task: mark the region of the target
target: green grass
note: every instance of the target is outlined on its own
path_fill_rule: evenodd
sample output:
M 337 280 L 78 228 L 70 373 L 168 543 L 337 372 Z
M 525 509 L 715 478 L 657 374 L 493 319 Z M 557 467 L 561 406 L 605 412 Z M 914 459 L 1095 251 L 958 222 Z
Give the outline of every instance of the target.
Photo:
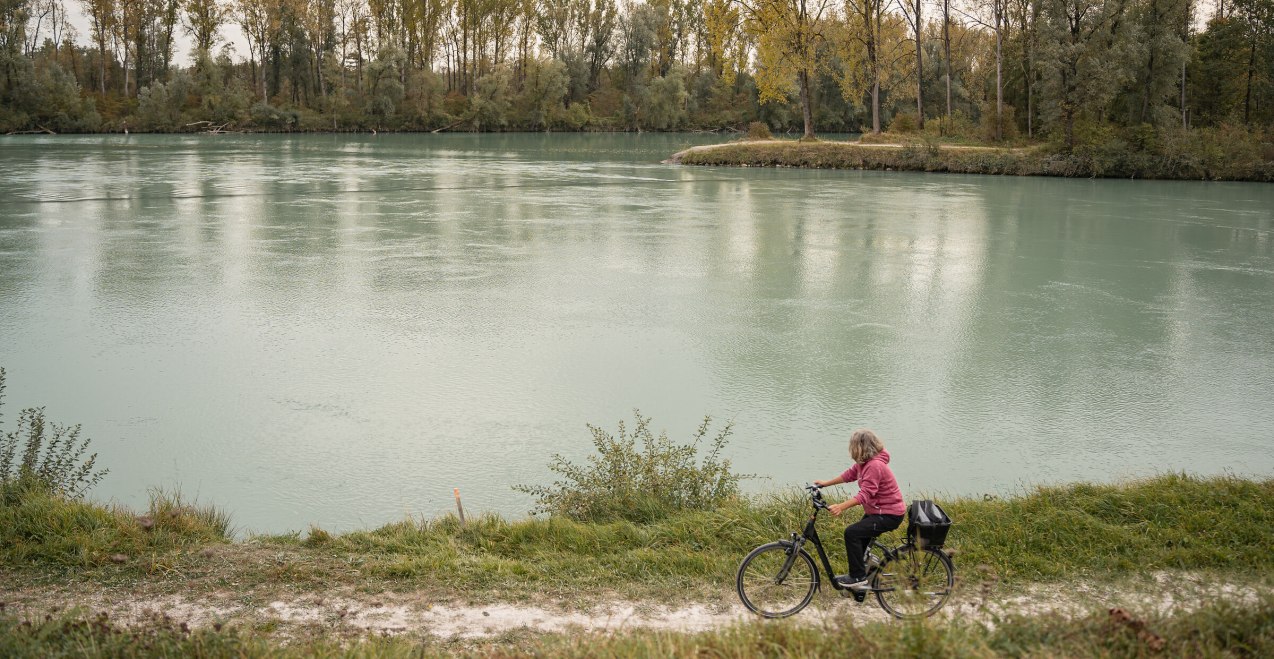
M 849 619 L 818 625 L 799 625 L 789 621 L 742 623 L 722 630 L 691 634 L 637 630 L 607 634 L 584 633 L 565 635 L 512 634 L 476 642 L 446 642 L 428 637 L 368 638 L 350 641 L 323 634 L 282 641 L 254 631 L 231 628 L 188 630 L 175 621 L 159 617 L 141 625 L 119 626 L 103 616 L 66 615 L 27 622 L 0 612 L 0 656 L 13 657 L 276 657 L 413 657 L 454 655 L 519 657 L 652 657 L 675 656 L 730 657 L 772 656 L 777 657 L 857 656 L 868 657 L 1017 657 L 1024 656 L 1143 657 L 1166 656 L 1217 657 L 1274 657 L 1274 600 L 1268 597 L 1242 604 L 1223 601 L 1207 604 L 1187 613 L 1120 618 L 1103 611 L 1073 619 L 1056 616 L 1012 616 L 988 625 L 965 621 L 854 625 Z
M 118 509 L 36 495 L 15 507 L 0 507 L 0 567 L 42 570 L 48 576 L 103 581 L 175 569 L 187 578 L 206 577 L 217 582 L 321 589 L 341 585 L 433 590 L 479 600 L 539 596 L 592 600 L 615 595 L 671 600 L 687 597 L 728 597 L 736 565 L 753 546 L 784 537 L 801 527 L 809 508 L 802 496 L 792 493 L 734 502 L 709 512 L 682 512 L 645 525 L 632 522 L 586 523 L 560 518 L 510 520 L 482 514 L 463 526 L 452 516 L 431 520 L 407 520 L 372 530 L 333 534 L 312 528 L 309 533 L 259 537 L 224 548 L 243 556 L 219 562 L 200 555 L 199 546 L 227 543 L 223 517 L 161 497 L 152 505 L 153 529 L 144 530 L 133 515 Z M 1274 481 L 1170 474 L 1123 484 L 1040 487 L 1006 499 L 939 499 L 955 522 L 947 543 L 956 554 L 957 575 L 971 579 L 987 573 L 1006 585 L 1162 570 L 1221 570 L 1246 574 L 1270 573 L 1274 559 Z M 840 532 L 846 522 L 822 514 L 819 527 L 835 566 L 846 563 Z M 111 562 L 116 553 L 129 557 L 124 564 Z M 901 529 L 886 539 L 900 541 Z
M 215 508 L 197 506 L 185 502 L 179 494 L 157 491 L 152 493 L 148 512 L 139 515 L 118 506 L 108 506 L 60 496 L 44 490 L 32 489 L 16 497 L 16 503 L 0 507 L 0 564 L 11 567 L 33 566 L 57 566 L 70 569 L 117 563 L 139 565 L 146 562 L 152 567 L 183 548 L 213 543 L 229 543 L 229 515 Z
M 1006 500 L 956 499 L 942 502 L 956 523 L 948 540 L 960 566 L 984 566 L 1008 583 L 1070 578 L 1089 573 L 1184 569 L 1270 570 L 1274 562 L 1274 480 L 1254 481 L 1228 477 L 1206 478 L 1166 475 L 1123 485 L 1078 485 L 1043 487 Z M 710 512 L 683 513 L 651 524 L 624 523 L 590 524 L 560 519 L 509 521 L 493 516 L 481 517 L 462 528 L 454 518 L 389 525 L 376 530 L 339 535 L 323 542 L 324 551 L 367 557 L 372 571 L 398 579 L 419 579 L 463 589 L 505 588 L 519 584 L 552 587 L 604 587 L 618 583 L 641 583 L 658 590 L 700 586 L 719 589 L 731 579 L 739 560 L 751 547 L 798 531 L 809 506 L 800 496 L 792 495 L 735 503 Z M 837 565 L 843 563 L 842 521 L 823 514 L 819 530 Z M 900 541 L 901 530 L 888 537 Z

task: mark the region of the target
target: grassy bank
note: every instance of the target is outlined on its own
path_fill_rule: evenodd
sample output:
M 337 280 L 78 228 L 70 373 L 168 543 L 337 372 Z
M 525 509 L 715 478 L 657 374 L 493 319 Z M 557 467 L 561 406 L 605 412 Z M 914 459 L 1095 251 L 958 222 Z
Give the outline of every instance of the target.
M 1010 149 L 964 146 L 947 146 L 916 141 L 893 144 L 867 144 L 852 142 L 749 141 L 690 148 L 672 156 L 672 162 L 689 165 L 769 167 L 934 172 L 998 175 L 1241 181 L 1274 182 L 1274 160 L 1270 149 L 1254 143 L 1240 150 L 1211 148 L 1201 136 L 1197 141 L 1172 152 L 1132 150 L 1122 146 L 1113 148 L 1091 147 L 1068 153 L 1056 153 L 1044 146 Z
M 1014 616 L 989 625 L 968 622 L 855 625 L 846 619 L 818 626 L 801 626 L 789 621 L 743 623 L 718 631 L 693 634 L 665 633 L 639 630 L 613 634 L 526 634 L 468 643 L 446 643 L 427 637 L 370 638 L 347 642 L 324 634 L 284 642 L 266 635 L 231 628 L 190 630 L 162 617 L 143 625 L 120 626 L 103 616 L 75 614 L 25 623 L 16 617 L 0 613 L 0 655 L 13 657 L 76 656 L 145 657 L 172 656 L 227 657 L 410 657 L 456 655 L 468 656 L 637 657 L 688 656 L 725 657 L 779 656 L 784 657 L 843 656 L 886 657 L 1157 656 L 1226 657 L 1261 657 L 1274 655 L 1274 600 L 1267 598 L 1239 604 L 1222 602 L 1206 605 L 1186 615 L 1096 611 L 1086 617 Z
M 795 494 L 737 501 L 708 512 L 682 512 L 655 522 L 582 523 L 561 518 L 510 520 L 487 514 L 461 526 L 458 519 L 406 520 L 376 529 L 336 535 L 317 529 L 287 535 L 257 536 L 235 544 L 226 538 L 224 515 L 160 496 L 145 515 L 32 493 L 14 505 L 0 506 L 0 569 L 13 580 L 167 584 L 174 589 L 270 588 L 319 591 L 342 585 L 360 589 L 422 589 L 475 601 L 547 597 L 580 601 L 617 596 L 673 601 L 688 597 L 727 597 L 735 568 L 749 548 L 798 530 L 809 505 Z M 1079 484 L 1035 489 L 1004 499 L 967 498 L 940 500 L 956 522 L 949 541 L 962 577 L 988 576 L 1005 585 L 1164 570 L 1221 570 L 1235 574 L 1268 574 L 1274 564 L 1274 481 L 1166 475 L 1119 485 Z M 824 515 L 820 529 L 837 564 L 845 564 L 839 533 L 845 522 Z

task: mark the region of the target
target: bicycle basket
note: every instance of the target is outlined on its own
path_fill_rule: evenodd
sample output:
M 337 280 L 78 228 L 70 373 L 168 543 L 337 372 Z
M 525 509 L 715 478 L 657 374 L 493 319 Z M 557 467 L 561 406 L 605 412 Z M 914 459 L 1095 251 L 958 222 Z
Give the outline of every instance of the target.
M 951 522 L 941 507 L 931 500 L 912 501 L 908 510 L 908 525 L 907 534 L 917 545 L 926 546 L 941 547 L 945 542 Z

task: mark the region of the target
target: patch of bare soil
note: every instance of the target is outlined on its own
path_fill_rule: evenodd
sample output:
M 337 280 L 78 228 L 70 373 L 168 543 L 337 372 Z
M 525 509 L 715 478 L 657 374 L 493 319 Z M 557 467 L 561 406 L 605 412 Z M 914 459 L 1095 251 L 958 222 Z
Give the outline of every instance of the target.
M 771 140 L 746 140 L 726 143 L 694 146 L 678 152 L 669 157 L 663 164 L 680 164 L 685 156 L 691 153 L 705 152 L 728 147 L 753 146 L 763 148 L 778 144 L 792 144 L 788 142 L 778 142 Z M 997 152 L 1001 151 L 1020 152 L 1026 151 L 1030 147 L 1005 147 L 974 145 L 942 144 L 939 149 L 945 151 L 964 151 Z M 867 149 L 892 150 L 904 148 L 909 145 L 901 142 L 885 143 L 843 142 L 821 142 L 818 144 L 828 144 Z
M 12 613 L 30 618 L 73 608 L 95 615 L 105 611 L 116 623 L 136 624 L 162 615 L 195 628 L 232 624 L 289 636 L 320 631 L 344 637 L 387 634 L 432 635 L 441 639 L 477 639 L 523 630 L 544 633 L 576 631 L 611 631 L 635 628 L 692 632 L 724 627 L 752 617 L 740 604 L 724 596 L 720 603 L 689 603 L 679 606 L 616 599 L 579 610 L 566 602 L 540 601 L 513 601 L 474 605 L 450 599 L 440 599 L 423 592 L 367 594 L 345 587 L 324 593 L 291 594 L 223 591 L 200 593 L 147 592 L 147 588 L 95 587 L 91 584 L 28 586 L 0 583 L 0 599 Z M 1269 581 L 1223 582 L 1190 573 L 1157 573 L 1150 576 L 1116 581 L 1083 581 L 1065 584 L 1037 584 L 1012 592 L 999 592 L 989 583 L 968 586 L 955 594 L 938 616 L 944 618 L 976 619 L 990 624 L 1007 615 L 1080 615 L 1118 606 L 1143 615 L 1153 612 L 1188 611 L 1200 604 L 1224 599 L 1238 602 L 1253 601 L 1274 588 Z M 861 604 L 824 591 L 795 620 L 812 624 L 848 618 L 860 623 L 891 619 L 870 597 Z

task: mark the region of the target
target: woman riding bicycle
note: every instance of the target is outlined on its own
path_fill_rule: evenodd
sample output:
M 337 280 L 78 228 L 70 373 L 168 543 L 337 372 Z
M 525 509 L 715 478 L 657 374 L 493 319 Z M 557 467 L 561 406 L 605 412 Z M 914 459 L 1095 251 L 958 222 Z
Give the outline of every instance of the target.
M 840 476 L 826 481 L 813 481 L 820 488 L 857 481 L 859 485 L 859 493 L 849 500 L 827 507 L 833 515 L 839 516 L 846 510 L 860 505 L 865 509 L 863 518 L 845 529 L 844 536 L 849 562 L 849 575 L 835 577 L 839 583 L 857 592 L 864 592 L 871 589 L 864 560 L 866 549 L 876 537 L 899 527 L 903 521 L 905 509 L 900 489 L 889 465 L 889 455 L 880 439 L 871 430 L 861 429 L 853 432 L 849 444 L 849 452 L 854 464 Z

